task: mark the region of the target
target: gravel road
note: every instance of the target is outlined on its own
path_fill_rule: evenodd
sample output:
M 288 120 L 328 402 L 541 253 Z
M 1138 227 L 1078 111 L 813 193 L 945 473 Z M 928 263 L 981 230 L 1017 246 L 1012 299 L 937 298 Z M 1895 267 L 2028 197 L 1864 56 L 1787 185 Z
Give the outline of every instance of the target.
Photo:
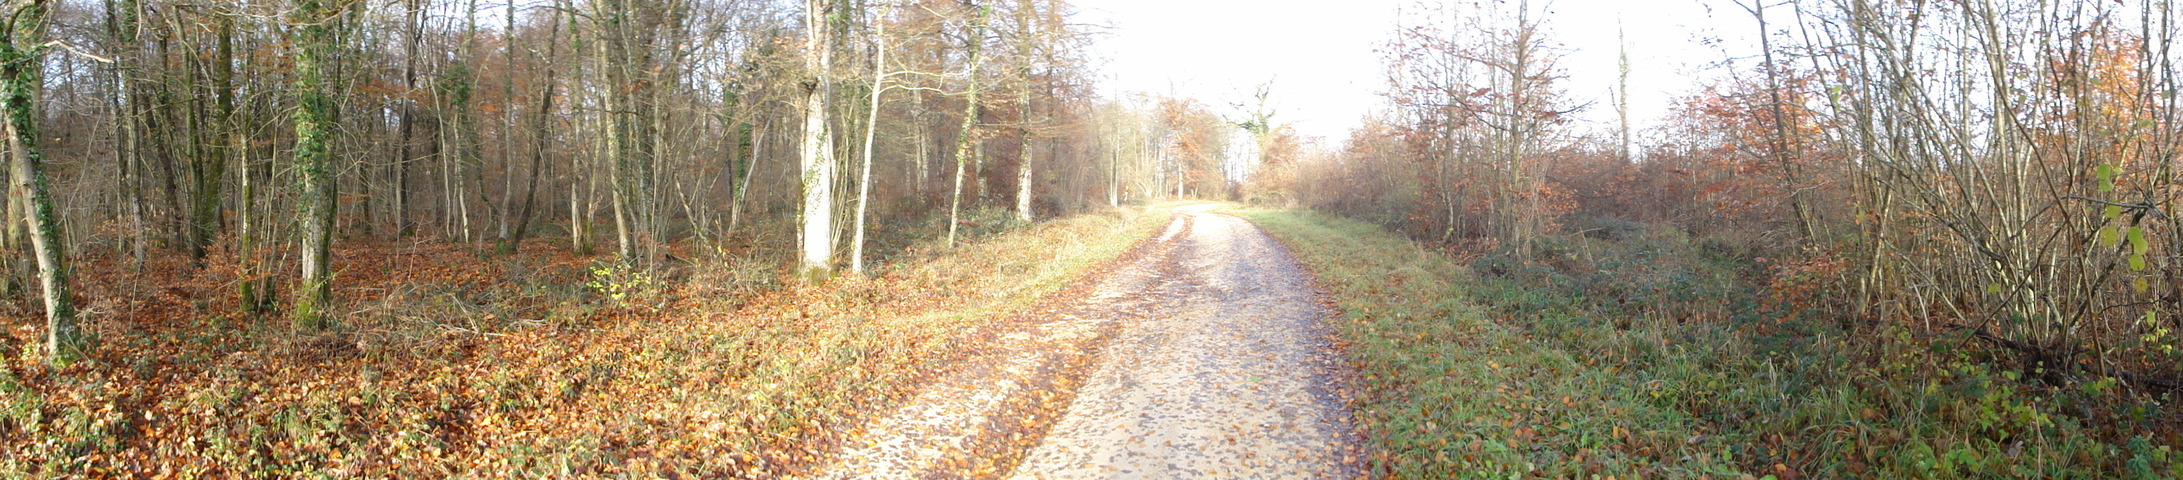
M 1318 320 L 1331 314 L 1303 266 L 1269 236 L 1242 218 L 1211 212 L 1213 205 L 1184 206 L 1167 229 L 1112 265 L 1022 316 L 950 374 L 931 383 L 905 405 L 871 424 L 817 478 L 1344 478 L 1357 476 L 1360 455 L 1350 417 L 1334 386 L 1344 375 L 1339 355 L 1328 349 Z

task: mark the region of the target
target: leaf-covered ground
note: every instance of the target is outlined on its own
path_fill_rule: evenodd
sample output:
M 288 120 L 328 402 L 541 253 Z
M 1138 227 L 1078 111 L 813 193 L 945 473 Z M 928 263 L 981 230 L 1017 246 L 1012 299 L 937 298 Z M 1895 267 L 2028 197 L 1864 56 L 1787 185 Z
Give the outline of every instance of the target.
M 678 251 L 663 269 L 626 269 L 543 241 L 526 245 L 516 257 L 488 257 L 469 247 L 426 243 L 344 248 L 336 255 L 343 325 L 327 332 L 294 332 L 280 316 L 249 314 L 235 299 L 235 262 L 215 256 L 204 269 L 161 257 L 139 275 L 114 262 L 84 266 L 89 329 L 102 339 L 92 359 L 63 369 L 45 368 L 33 352 L 40 325 L 34 311 L 17 304 L 0 325 L 0 477 L 339 477 L 384 478 L 502 477 L 773 477 L 802 469 L 863 417 L 893 404 L 978 339 L 977 330 L 1046 296 L 1088 268 L 1113 258 L 1165 222 L 1165 207 L 1079 216 L 997 234 L 954 249 L 917 245 L 873 280 L 845 279 L 820 287 L 779 286 L 777 262 Z

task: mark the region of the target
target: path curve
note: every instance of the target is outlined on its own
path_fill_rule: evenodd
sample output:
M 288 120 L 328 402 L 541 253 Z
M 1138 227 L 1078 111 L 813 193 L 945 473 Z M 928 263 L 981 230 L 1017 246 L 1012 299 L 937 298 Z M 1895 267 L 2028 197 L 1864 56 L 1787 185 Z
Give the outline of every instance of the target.
M 816 478 L 1341 478 L 1358 476 L 1361 456 L 1350 415 L 1335 390 L 1347 366 L 1327 345 L 1320 320 L 1332 315 L 1304 267 L 1272 238 L 1242 218 L 1213 212 L 1217 205 L 1182 206 L 1171 225 L 1102 273 L 1086 278 L 994 340 L 990 348 L 965 359 L 964 366 L 925 387 L 902 407 L 874 422 Z

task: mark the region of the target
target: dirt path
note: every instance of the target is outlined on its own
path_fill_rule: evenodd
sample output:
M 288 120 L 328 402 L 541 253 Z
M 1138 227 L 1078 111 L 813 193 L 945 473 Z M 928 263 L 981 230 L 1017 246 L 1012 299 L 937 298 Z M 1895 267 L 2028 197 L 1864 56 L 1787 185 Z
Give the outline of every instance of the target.
M 1358 454 L 1347 410 L 1329 387 L 1341 362 L 1324 348 L 1317 320 L 1328 313 L 1302 266 L 1261 230 L 1237 217 L 1209 212 L 1211 205 L 1184 207 L 1167 229 L 1115 263 L 1014 320 L 963 362 L 965 366 L 933 382 L 899 409 L 870 425 L 818 478 L 1333 478 L 1354 476 Z

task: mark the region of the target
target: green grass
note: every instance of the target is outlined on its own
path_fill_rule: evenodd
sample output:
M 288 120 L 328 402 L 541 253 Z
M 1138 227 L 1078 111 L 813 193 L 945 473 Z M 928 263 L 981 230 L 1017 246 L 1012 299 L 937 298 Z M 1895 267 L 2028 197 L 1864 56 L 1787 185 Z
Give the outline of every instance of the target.
M 1735 476 L 1729 452 L 1681 412 L 1656 406 L 1648 398 L 1661 392 L 1654 386 L 1619 382 L 1611 372 L 1584 364 L 1581 358 L 1488 319 L 1488 311 L 1472 303 L 1463 286 L 1471 281 L 1464 266 L 1369 224 L 1306 212 L 1251 210 L 1242 213 L 1290 246 L 1315 271 L 1343 314 L 1335 325 L 1363 381 L 1361 396 L 1354 408 L 1373 454 L 1374 473 L 1400 478 L 1504 478 L 1534 476 L 1569 478 L 1603 474 L 1684 477 Z
M 2062 410 L 2072 396 L 2018 382 L 1938 340 L 1916 338 L 1899 329 L 1857 335 L 1785 317 L 1747 277 L 1753 266 L 1667 230 L 1609 240 L 1583 237 L 1551 239 L 1530 260 L 1491 256 L 1468 266 L 1367 223 L 1300 211 L 1240 211 L 1283 241 L 1316 271 L 1344 315 L 1335 324 L 1365 385 L 1354 407 L 1372 449 L 1375 473 L 1396 478 L 1721 478 L 2174 478 L 2182 474 L 2172 450 L 2141 437 L 2105 444 Z

